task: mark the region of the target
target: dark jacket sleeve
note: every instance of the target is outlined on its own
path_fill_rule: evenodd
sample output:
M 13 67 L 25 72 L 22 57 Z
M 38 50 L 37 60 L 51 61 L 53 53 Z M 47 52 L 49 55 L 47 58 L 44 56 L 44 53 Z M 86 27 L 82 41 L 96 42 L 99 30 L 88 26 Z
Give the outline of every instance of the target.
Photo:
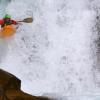
M 0 25 L 4 24 L 4 20 L 0 20 Z

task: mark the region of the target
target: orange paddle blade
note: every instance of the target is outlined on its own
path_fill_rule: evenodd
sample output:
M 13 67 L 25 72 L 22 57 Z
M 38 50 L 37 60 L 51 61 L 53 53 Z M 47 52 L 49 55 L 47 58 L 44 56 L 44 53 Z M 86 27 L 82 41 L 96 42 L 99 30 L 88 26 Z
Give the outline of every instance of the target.
M 15 28 L 11 25 L 9 25 L 5 26 L 5 27 L 1 29 L 0 33 L 0 37 L 5 37 L 3 38 L 8 37 L 9 37 L 13 35 L 14 35 L 15 31 L 16 32 Z

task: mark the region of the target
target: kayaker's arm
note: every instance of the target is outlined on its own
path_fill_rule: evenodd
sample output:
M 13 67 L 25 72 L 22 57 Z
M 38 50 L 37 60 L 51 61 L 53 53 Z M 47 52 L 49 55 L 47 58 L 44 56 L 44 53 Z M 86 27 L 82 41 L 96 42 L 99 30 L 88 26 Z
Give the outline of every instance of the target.
M 18 22 L 14 20 L 10 20 L 12 21 L 12 24 L 17 25 L 18 23 Z

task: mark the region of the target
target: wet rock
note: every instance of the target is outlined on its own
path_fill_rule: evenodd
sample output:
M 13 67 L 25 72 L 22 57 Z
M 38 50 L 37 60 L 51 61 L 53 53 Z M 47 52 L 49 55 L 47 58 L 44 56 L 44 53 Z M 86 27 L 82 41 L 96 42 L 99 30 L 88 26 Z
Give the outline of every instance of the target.
M 22 91 L 21 91 L 20 87 L 21 89 L 21 80 L 19 79 L 15 76 L 1 69 L 0 70 L 0 100 L 50 100 L 46 97 L 41 97 L 33 96 Z

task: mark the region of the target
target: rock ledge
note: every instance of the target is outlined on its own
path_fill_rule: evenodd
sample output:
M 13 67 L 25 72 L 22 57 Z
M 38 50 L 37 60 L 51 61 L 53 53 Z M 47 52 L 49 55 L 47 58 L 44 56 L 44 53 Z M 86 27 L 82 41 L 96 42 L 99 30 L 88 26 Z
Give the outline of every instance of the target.
M 22 91 L 21 90 L 21 80 L 19 79 L 15 76 L 1 69 L 0 70 L 0 100 L 51 100 L 46 97 L 42 97 L 41 95 L 41 97 L 33 96 Z

